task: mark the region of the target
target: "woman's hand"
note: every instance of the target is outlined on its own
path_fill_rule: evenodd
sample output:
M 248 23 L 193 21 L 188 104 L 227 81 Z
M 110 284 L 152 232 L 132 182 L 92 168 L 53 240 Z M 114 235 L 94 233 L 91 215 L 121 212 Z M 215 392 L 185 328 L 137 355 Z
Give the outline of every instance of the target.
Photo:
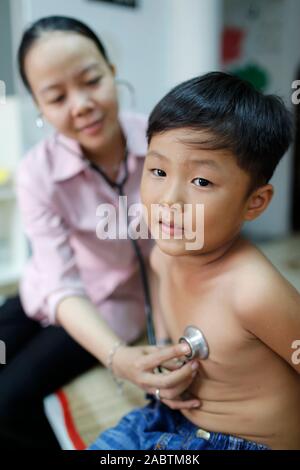
M 156 390 L 159 389 L 161 401 L 172 409 L 183 409 L 199 407 L 201 401 L 197 398 L 189 398 L 185 400 L 180 396 L 188 389 L 195 377 L 199 368 L 199 364 L 196 360 L 185 363 L 182 362 L 183 355 L 190 352 L 188 345 L 179 344 L 175 345 L 162 347 L 156 346 L 120 346 L 113 357 L 113 371 L 119 377 L 130 381 L 138 386 L 146 392 L 155 395 Z M 156 373 L 157 366 L 161 366 L 166 370 L 162 373 Z

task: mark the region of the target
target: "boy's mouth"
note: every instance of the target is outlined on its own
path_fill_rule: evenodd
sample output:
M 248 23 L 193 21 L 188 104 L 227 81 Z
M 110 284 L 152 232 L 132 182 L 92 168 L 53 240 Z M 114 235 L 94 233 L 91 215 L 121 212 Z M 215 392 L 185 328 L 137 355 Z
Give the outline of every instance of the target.
M 182 236 L 184 232 L 184 228 L 182 227 L 183 226 L 175 225 L 173 221 L 167 220 L 169 221 L 159 220 L 159 224 L 161 228 L 162 232 L 168 235 L 180 235 Z

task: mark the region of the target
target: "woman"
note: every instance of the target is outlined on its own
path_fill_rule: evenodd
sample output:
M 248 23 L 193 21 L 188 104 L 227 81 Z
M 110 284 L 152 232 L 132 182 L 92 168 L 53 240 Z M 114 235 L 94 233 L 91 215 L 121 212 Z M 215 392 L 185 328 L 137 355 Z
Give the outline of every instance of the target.
M 192 381 L 191 363 L 180 368 L 170 360 L 183 355 L 182 346 L 156 347 L 139 347 L 130 345 L 141 335 L 145 326 L 143 296 L 138 267 L 130 239 L 104 240 L 96 237 L 97 216 L 96 211 L 100 203 L 109 203 L 118 208 L 118 194 L 108 181 L 119 182 L 123 179 L 127 162 L 128 176 L 124 189 L 129 204 L 139 201 L 139 187 L 146 147 L 145 129 L 147 121 L 140 115 L 119 113 L 114 69 L 101 42 L 87 26 L 76 20 L 64 17 L 47 17 L 36 22 L 24 33 L 18 53 L 20 73 L 40 112 L 39 121 L 46 119 L 56 131 L 54 135 L 38 144 L 21 163 L 17 180 L 18 198 L 26 232 L 32 246 L 32 256 L 25 271 L 20 287 L 21 305 L 19 298 L 8 300 L 0 312 L 1 339 L 7 344 L 7 365 L 0 371 L 0 448 L 54 448 L 58 446 L 43 412 L 42 402 L 44 397 L 98 362 L 112 369 L 116 376 L 129 380 L 174 408 L 194 406 L 195 399 L 184 401 L 180 396 Z M 146 258 L 151 247 L 150 240 L 139 240 L 141 250 Z M 154 369 L 161 364 L 169 368 L 168 374 L 155 374 Z M 107 177 L 99 175 L 99 168 Z M 158 336 L 163 337 L 163 329 Z

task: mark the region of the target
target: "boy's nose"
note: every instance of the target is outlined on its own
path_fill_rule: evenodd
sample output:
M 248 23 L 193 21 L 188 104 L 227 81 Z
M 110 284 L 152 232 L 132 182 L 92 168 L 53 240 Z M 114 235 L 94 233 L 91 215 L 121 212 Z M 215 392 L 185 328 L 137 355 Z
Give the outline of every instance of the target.
M 170 214 L 170 213 L 178 211 L 183 209 L 184 207 L 183 201 L 181 201 L 174 203 L 168 204 L 170 203 L 163 202 L 159 203 L 159 207 L 162 213 L 166 215 Z
M 180 189 L 180 185 L 178 184 L 173 184 L 172 186 L 171 184 L 165 193 L 161 195 L 161 199 L 160 204 L 162 206 L 169 207 L 169 208 L 173 206 L 181 206 L 183 209 L 184 203 L 184 199 L 182 196 L 182 192 Z

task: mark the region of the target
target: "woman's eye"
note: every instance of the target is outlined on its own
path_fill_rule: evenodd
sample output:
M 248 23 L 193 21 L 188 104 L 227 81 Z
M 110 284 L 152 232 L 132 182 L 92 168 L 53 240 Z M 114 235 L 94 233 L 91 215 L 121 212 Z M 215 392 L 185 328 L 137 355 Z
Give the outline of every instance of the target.
M 53 104 L 61 102 L 64 100 L 64 95 L 61 95 L 57 97 L 50 102 L 50 104 Z
M 162 177 L 166 176 L 166 174 L 163 170 L 159 169 L 151 169 L 150 172 L 155 176 Z
M 87 85 L 95 85 L 99 83 L 102 77 L 100 76 L 86 82 Z
M 211 182 L 203 178 L 198 178 L 200 177 L 196 178 L 192 181 L 196 186 L 199 186 L 204 187 L 212 184 Z

